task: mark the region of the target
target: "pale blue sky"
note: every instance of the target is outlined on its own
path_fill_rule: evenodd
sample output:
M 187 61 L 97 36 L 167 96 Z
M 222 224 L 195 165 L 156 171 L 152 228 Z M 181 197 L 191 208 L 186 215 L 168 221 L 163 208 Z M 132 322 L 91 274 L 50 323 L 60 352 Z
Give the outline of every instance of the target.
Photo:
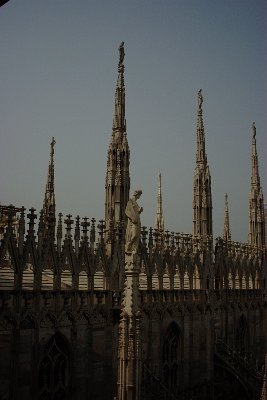
M 197 92 L 202 87 L 204 99 L 203 105 L 207 155 L 212 178 L 214 234 L 221 235 L 223 227 L 224 193 L 229 193 L 230 222 L 233 240 L 247 241 L 248 228 L 248 200 L 251 164 L 251 125 L 255 120 L 257 128 L 257 141 L 262 185 L 266 191 L 267 73 L 267 3 L 263 0 L 96 0 L 11 0 L 0 9 L 0 142 L 0 203 L 41 209 L 44 194 L 49 156 L 49 144 L 52 136 L 56 137 L 55 160 L 55 173 L 57 212 L 100 218 L 104 215 L 104 189 L 107 149 L 111 135 L 115 87 L 117 76 L 118 48 L 121 41 L 125 42 L 126 113 L 128 137 L 131 152 L 130 167 L 132 189 L 137 187 L 144 190 L 140 203 L 144 208 L 142 223 L 148 226 L 154 225 L 158 170 L 162 172 L 164 213 L 166 229 L 192 233 L 192 198 L 196 145 Z

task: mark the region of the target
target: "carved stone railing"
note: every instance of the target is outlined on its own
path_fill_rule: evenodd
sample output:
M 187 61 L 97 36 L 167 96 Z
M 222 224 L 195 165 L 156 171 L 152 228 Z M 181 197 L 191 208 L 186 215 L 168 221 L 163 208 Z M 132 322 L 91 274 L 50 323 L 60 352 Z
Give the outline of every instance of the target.
M 202 302 L 207 300 L 207 294 L 205 290 L 161 290 L 156 289 L 152 290 L 140 290 L 141 302 L 142 304 L 151 303 L 163 303 L 168 302 L 173 303 L 182 302 L 186 302 L 190 303 L 195 302 Z
M 214 301 L 222 301 L 235 302 L 248 300 L 252 301 L 253 300 L 263 300 L 264 298 L 264 294 L 262 290 L 258 289 L 223 289 L 221 290 L 215 290 L 212 292 L 214 297 Z
M 264 299 L 264 294 L 261 289 L 249 290 L 236 289 L 214 290 L 203 290 L 199 289 L 189 290 L 161 290 L 156 289 L 152 290 L 140 290 L 141 304 L 156 303 L 163 303 L 167 302 L 172 303 L 195 303 L 224 302 L 253 301 L 254 300 L 260 301 Z
M 9 311 L 13 311 L 17 313 L 21 313 L 29 311 L 36 313 L 40 312 L 46 309 L 57 314 L 64 309 L 71 312 L 72 311 L 78 312 L 83 310 L 85 311 L 102 305 L 106 310 L 113 310 L 120 309 L 121 294 L 119 291 L 115 292 L 106 290 L 84 291 L 59 290 L 61 291 L 51 290 L 31 291 L 27 290 L 15 291 L 2 290 L 0 293 L 0 308 L 1 312 Z

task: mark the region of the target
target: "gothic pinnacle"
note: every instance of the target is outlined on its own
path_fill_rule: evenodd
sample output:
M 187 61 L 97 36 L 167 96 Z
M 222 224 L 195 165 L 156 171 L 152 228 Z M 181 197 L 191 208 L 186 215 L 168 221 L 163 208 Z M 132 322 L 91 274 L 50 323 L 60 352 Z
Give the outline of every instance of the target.
M 124 74 L 124 59 L 125 55 L 124 46 L 124 42 L 122 42 L 119 48 L 119 55 L 118 72 L 118 76 L 116 89 L 115 100 L 115 109 L 113 123 L 113 132 L 117 132 L 122 133 L 126 132 L 125 108 L 125 97 Z
M 254 121 L 252 127 L 252 147 L 251 162 L 252 166 L 251 175 L 251 184 L 249 200 L 249 244 L 260 247 L 265 244 L 265 232 L 264 209 L 264 200 L 260 182 L 258 159 L 256 143 L 256 126 Z
M 56 142 L 53 136 L 50 146 L 51 147 L 50 154 L 50 160 L 48 168 L 48 172 L 46 188 L 44 199 L 43 210 L 44 225 L 44 229 L 45 235 L 50 234 L 54 236 L 55 232 L 56 217 L 55 216 L 55 203 L 54 180 L 54 147 Z
M 258 191 L 260 188 L 260 179 L 259 175 L 258 158 L 256 144 L 256 127 L 255 122 L 253 122 L 252 127 L 252 157 L 251 155 L 252 161 L 252 168 L 251 183 L 253 187 L 257 187 Z
M 224 226 L 223 239 L 226 241 L 230 241 L 231 239 L 230 227 L 229 220 L 228 200 L 228 196 L 226 192 L 225 197 L 225 209 L 224 222 Z
M 51 148 L 50 153 L 50 161 L 48 169 L 48 175 L 46 191 L 50 193 L 52 195 L 54 195 L 54 147 L 56 143 L 56 142 L 53 136 L 50 145 Z
M 201 88 L 198 92 L 198 106 L 199 112 L 203 113 L 202 112 L 202 107 L 203 101 L 202 90 Z
M 197 126 L 197 141 L 196 164 L 194 178 L 194 189 L 193 210 L 194 214 L 193 221 L 193 232 L 195 236 L 212 236 L 212 205 L 211 182 L 210 174 L 205 148 L 205 136 L 202 112 L 203 97 L 201 88 L 198 92 L 198 103 Z
M 202 89 L 201 88 L 198 92 L 198 110 L 197 131 L 197 150 L 196 161 L 202 163 L 206 163 L 205 144 L 205 137 L 203 119 L 202 115 L 203 115 L 202 107 L 203 101 Z
M 129 169 L 129 159 L 130 153 L 127 139 L 125 113 L 125 96 L 124 73 L 124 59 L 125 55 L 124 48 L 124 42 L 122 42 L 119 48 L 118 76 L 115 95 L 115 108 L 111 141 L 108 150 L 106 179 L 105 188 L 106 192 L 105 209 L 105 222 L 107 227 L 111 227 L 113 223 L 121 222 L 125 220 L 125 210 L 129 197 L 130 184 Z
M 162 197 L 162 192 L 161 177 L 161 173 L 159 173 L 158 179 L 158 183 L 157 202 L 156 221 L 155 226 L 156 224 L 155 228 L 161 232 L 164 232 L 164 220 L 163 216 Z

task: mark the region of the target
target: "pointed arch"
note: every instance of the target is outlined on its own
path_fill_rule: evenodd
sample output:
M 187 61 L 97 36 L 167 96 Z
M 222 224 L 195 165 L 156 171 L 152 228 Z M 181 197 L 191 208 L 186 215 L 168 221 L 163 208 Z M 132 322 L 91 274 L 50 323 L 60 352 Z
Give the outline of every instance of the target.
M 176 391 L 179 385 L 179 381 L 181 377 L 181 371 L 182 349 L 182 337 L 181 332 L 176 322 L 172 321 L 168 327 L 163 337 L 162 344 L 162 375 L 164 383 L 168 389 L 172 392 Z
M 23 271 L 22 280 L 22 289 L 27 290 L 33 290 L 34 288 L 34 280 L 35 276 L 34 272 L 34 268 L 33 264 L 29 262 L 28 264 L 27 262 Z
M 105 289 L 106 285 L 105 273 L 106 271 L 106 262 L 105 258 L 101 255 L 98 259 L 98 260 L 96 264 L 94 273 L 93 278 L 93 282 L 94 290 L 101 290 Z
M 78 260 L 78 270 L 81 271 L 86 271 L 87 273 L 87 274 L 91 275 L 92 263 L 92 256 L 88 243 L 84 242 L 83 242 L 80 249 Z
M 193 273 L 193 289 L 199 289 L 201 288 L 200 277 L 199 270 L 197 265 L 195 265 Z
M 39 394 L 39 400 L 66 400 L 68 395 L 70 376 L 70 357 L 69 346 L 66 338 L 60 333 L 55 333 L 48 341 L 45 346 L 43 354 L 39 364 L 38 378 Z
M 235 347 L 237 352 L 243 356 L 247 354 L 248 353 L 249 343 L 249 332 L 248 325 L 246 317 L 242 314 L 239 319 L 237 323 L 235 335 Z

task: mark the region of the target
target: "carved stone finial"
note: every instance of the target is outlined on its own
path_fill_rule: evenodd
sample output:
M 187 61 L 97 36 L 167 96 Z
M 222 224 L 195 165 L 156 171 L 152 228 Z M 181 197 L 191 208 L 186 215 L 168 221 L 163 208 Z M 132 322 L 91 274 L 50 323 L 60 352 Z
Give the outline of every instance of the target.
M 143 225 L 141 234 L 142 238 L 142 242 L 144 246 L 146 246 L 147 238 L 148 231 L 147 230 L 145 226 L 144 227 Z
M 65 217 L 67 217 L 64 221 L 64 222 L 66 225 L 66 236 L 65 234 L 66 239 L 71 239 L 71 231 L 73 222 L 74 222 L 72 218 L 72 215 L 69 214 Z
M 28 235 L 34 232 L 34 226 L 35 222 L 34 221 L 37 217 L 37 215 L 35 213 L 36 209 L 34 209 L 33 207 L 29 209 L 29 214 L 27 214 L 27 218 L 29 219 L 28 226 L 29 224 Z
M 223 239 L 226 241 L 230 241 L 231 239 L 230 227 L 229 220 L 228 200 L 228 195 L 229 194 L 225 193 L 225 209 L 224 220 L 224 224 Z
M 75 233 L 75 234 L 74 238 L 79 239 L 80 235 L 80 218 L 78 215 L 76 218 Z
M 103 220 L 99 220 L 99 225 L 98 223 L 97 227 L 99 230 L 99 235 L 100 241 L 103 241 L 105 226 L 105 221 Z
M 91 247 L 92 246 L 93 246 L 95 242 L 95 221 L 96 221 L 93 217 L 91 220 L 90 238 Z

